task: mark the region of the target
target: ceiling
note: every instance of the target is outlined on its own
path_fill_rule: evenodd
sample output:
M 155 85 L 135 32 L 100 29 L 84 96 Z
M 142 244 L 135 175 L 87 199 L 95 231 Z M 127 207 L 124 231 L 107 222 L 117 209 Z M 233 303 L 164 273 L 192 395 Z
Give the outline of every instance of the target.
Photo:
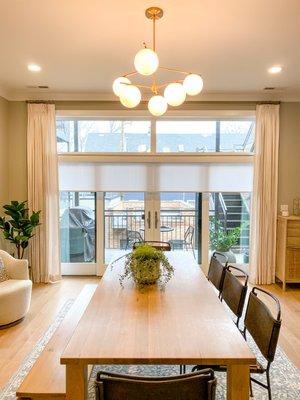
M 111 85 L 115 78 L 133 69 L 133 57 L 142 46 L 143 40 L 151 45 L 151 23 L 144 16 L 145 8 L 156 4 L 164 9 L 164 18 L 157 23 L 157 49 L 161 65 L 179 68 L 200 73 L 204 80 L 204 92 L 197 99 L 209 99 L 215 97 L 222 99 L 268 97 L 300 99 L 300 0 L 144 0 L 0 0 L 0 80 L 1 94 L 10 99 L 36 98 L 67 99 L 113 99 Z M 267 69 L 273 65 L 283 65 L 283 72 L 278 75 L 269 75 Z M 32 73 L 27 70 L 27 64 L 33 62 L 42 66 L 41 73 Z M 38 85 L 49 85 L 49 90 L 29 88 Z M 275 87 L 275 91 L 266 93 L 262 88 Z M 176 79 L 178 75 L 171 75 L 170 79 Z M 141 77 L 140 83 L 148 81 Z

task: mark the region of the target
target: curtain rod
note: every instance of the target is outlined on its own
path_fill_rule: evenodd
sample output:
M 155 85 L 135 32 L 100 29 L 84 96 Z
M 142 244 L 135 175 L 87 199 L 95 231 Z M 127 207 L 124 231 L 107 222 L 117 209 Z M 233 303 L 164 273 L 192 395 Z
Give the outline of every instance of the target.
M 51 100 L 26 100 L 26 103 L 29 104 L 55 104 L 55 101 Z
M 272 105 L 280 105 L 281 103 L 281 101 L 260 101 L 262 102 L 257 102 L 258 105 L 269 105 L 267 104 Z

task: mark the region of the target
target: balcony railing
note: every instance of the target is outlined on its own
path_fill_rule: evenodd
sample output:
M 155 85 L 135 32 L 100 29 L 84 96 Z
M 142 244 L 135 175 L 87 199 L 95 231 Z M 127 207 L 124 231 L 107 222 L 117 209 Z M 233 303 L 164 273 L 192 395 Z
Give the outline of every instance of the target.
M 145 228 L 144 219 L 144 210 L 124 210 L 120 211 L 116 210 L 105 210 L 105 249 L 125 249 L 130 247 L 130 242 L 136 238 L 136 241 L 144 239 L 144 232 Z M 193 209 L 185 210 L 171 209 L 169 210 L 162 210 L 160 214 L 160 222 L 161 240 L 165 241 L 176 240 L 183 240 L 187 229 L 191 226 L 196 230 L 195 218 L 197 210 Z

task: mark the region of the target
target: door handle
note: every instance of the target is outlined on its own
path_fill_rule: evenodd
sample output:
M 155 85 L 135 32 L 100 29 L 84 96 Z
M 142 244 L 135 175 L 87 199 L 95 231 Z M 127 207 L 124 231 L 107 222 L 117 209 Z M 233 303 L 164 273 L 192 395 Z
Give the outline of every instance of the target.
M 147 219 L 148 229 L 151 229 L 151 213 L 152 212 L 148 211 L 148 218 Z
M 158 227 L 158 213 L 159 212 L 155 211 L 155 229 L 159 228 Z

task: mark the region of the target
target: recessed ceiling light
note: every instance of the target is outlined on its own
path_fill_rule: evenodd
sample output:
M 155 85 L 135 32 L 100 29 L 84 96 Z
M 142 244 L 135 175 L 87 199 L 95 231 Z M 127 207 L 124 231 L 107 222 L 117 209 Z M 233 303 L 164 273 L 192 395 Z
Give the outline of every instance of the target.
M 27 67 L 29 71 L 34 72 L 40 72 L 42 68 L 39 65 L 35 64 L 28 64 L 28 66 Z
M 277 74 L 281 72 L 282 71 L 282 67 L 280 66 L 273 66 L 269 68 L 268 71 L 271 74 Z

